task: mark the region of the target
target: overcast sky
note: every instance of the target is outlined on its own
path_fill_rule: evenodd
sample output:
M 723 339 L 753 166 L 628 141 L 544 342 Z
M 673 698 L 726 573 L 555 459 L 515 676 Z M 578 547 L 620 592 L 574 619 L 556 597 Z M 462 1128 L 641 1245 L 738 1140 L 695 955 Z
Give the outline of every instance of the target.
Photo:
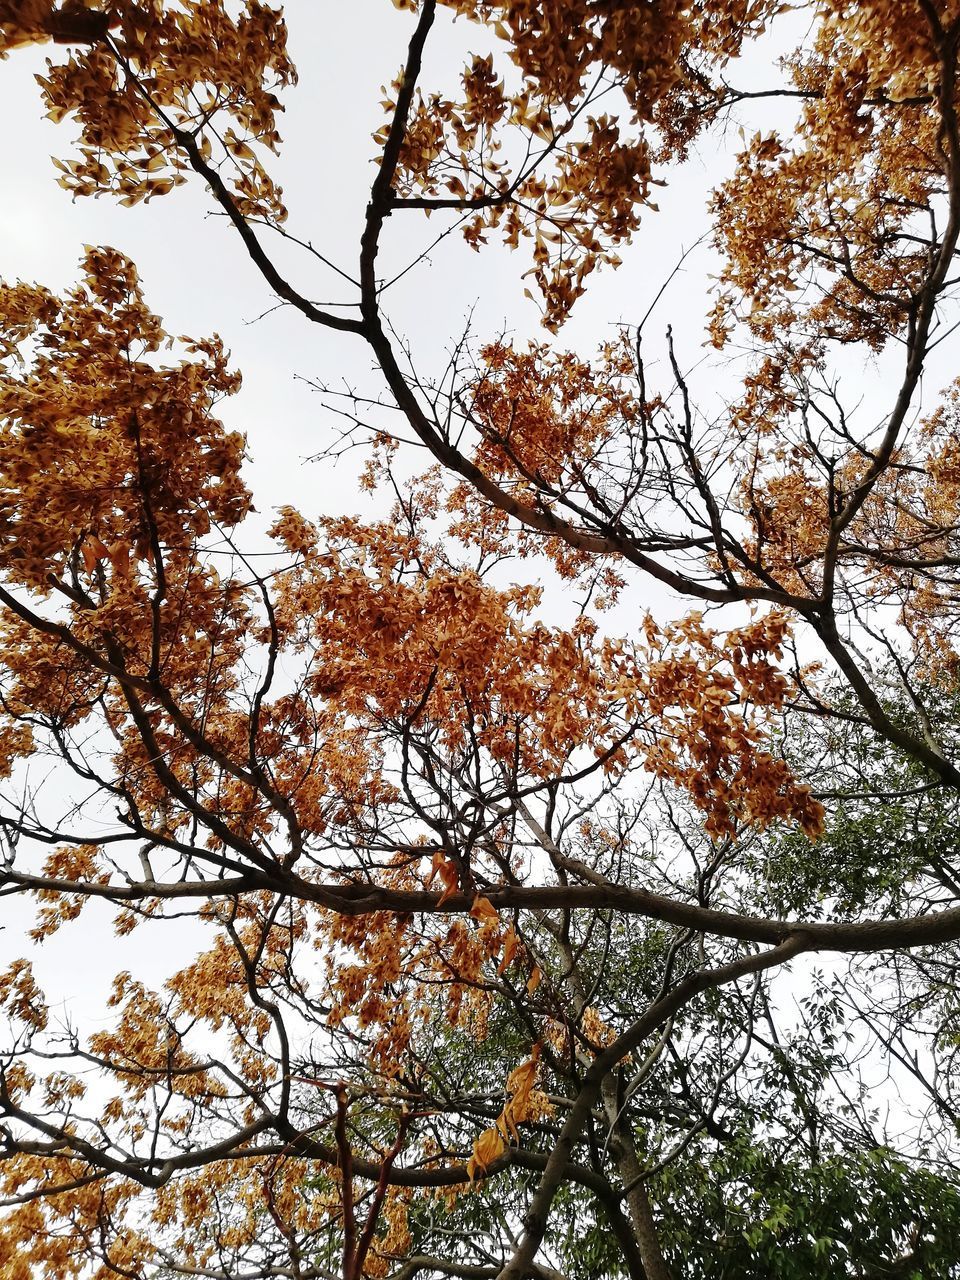
M 7 131 L 7 173 L 14 177 L 0 212 L 0 275 L 64 288 L 74 281 L 83 244 L 110 244 L 130 255 L 139 266 L 148 301 L 174 333 L 222 333 L 244 375 L 244 391 L 225 411 L 229 424 L 248 433 L 252 465 L 250 475 L 261 509 L 290 500 L 310 511 L 357 505 L 354 490 L 355 457 L 335 475 L 325 468 L 295 465 L 331 441 L 334 424 L 312 392 L 293 375 L 377 388 L 361 341 L 318 329 L 287 308 L 252 323 L 273 301 L 225 220 L 208 214 L 211 202 L 197 181 L 147 205 L 124 209 L 106 199 L 74 201 L 58 186 L 50 155 L 69 155 L 72 126 L 43 120 L 33 75 L 42 69 L 49 47 L 17 52 L 0 66 L 0 111 L 18 127 Z M 362 215 L 374 173 L 372 132 L 383 122 L 381 85 L 390 83 L 402 62 L 413 19 L 384 0 L 294 0 L 286 6 L 291 51 L 301 73 L 300 85 L 286 95 L 283 156 L 270 168 L 285 190 L 292 232 L 312 241 L 349 273 L 355 270 Z M 477 256 L 454 233 L 389 293 L 386 308 L 399 331 L 410 338 L 421 368 L 439 367 L 448 343 L 459 334 L 472 307 L 476 333 L 541 334 L 534 305 L 522 297 L 528 258 L 493 246 Z M 709 167 L 699 159 L 661 196 L 662 214 L 647 217 L 641 249 L 627 254 L 623 270 L 596 275 L 561 340 L 591 349 L 620 321 L 634 321 L 646 310 L 680 252 L 701 234 L 704 198 L 717 172 L 714 144 Z M 467 52 L 486 48 L 484 32 L 441 11 L 428 48 L 423 84 L 451 84 Z M 379 266 L 384 275 L 401 269 L 445 227 L 442 217 L 410 213 L 388 220 Z M 698 350 L 709 254 L 702 252 L 660 305 L 663 319 L 696 327 L 685 335 L 691 352 Z M 303 253 L 286 259 L 298 288 L 323 302 L 346 298 L 350 292 Z
M 44 120 L 33 75 L 42 69 L 48 49 L 17 51 L 0 66 L 0 118 L 18 125 L 5 131 L 7 197 L 0 205 L 0 277 L 38 281 L 60 290 L 74 283 L 83 244 L 111 244 L 137 261 L 148 302 L 174 334 L 222 334 L 245 378 L 242 394 L 222 408 L 227 425 L 247 433 L 251 458 L 247 474 L 260 512 L 290 501 L 309 515 L 344 510 L 373 515 L 378 509 L 356 490 L 357 455 L 351 455 L 337 467 L 301 464 L 334 440 L 335 420 L 299 377 L 380 390 L 362 341 L 311 326 L 300 314 L 284 308 L 252 322 L 274 304 L 269 291 L 248 261 L 232 229 L 209 211 L 211 203 L 198 181 L 152 203 L 125 210 L 105 199 L 74 201 L 58 186 L 50 155 L 70 155 L 71 126 Z M 390 82 L 402 63 L 413 19 L 386 0 L 293 0 L 286 5 L 291 53 L 300 70 L 301 84 L 287 95 L 283 155 L 271 170 L 285 190 L 292 232 L 313 242 L 350 273 L 355 270 L 363 210 L 374 173 L 372 132 L 382 124 L 381 86 Z M 535 306 L 522 297 L 528 258 L 492 247 L 475 256 L 455 234 L 391 291 L 385 306 L 398 332 L 410 338 L 419 369 L 427 373 L 442 367 L 448 344 L 460 334 L 470 308 L 476 334 L 540 335 Z M 704 208 L 711 187 L 729 171 L 739 138 L 734 130 L 706 140 L 658 197 L 662 212 L 648 215 L 636 247 L 625 252 L 623 269 L 596 275 L 559 340 L 588 353 L 620 323 L 634 323 L 645 313 L 681 254 L 704 232 Z M 701 360 L 713 260 L 706 247 L 693 256 L 658 306 L 655 329 L 674 324 L 681 360 L 689 367 Z M 486 49 L 484 33 L 441 10 L 425 63 L 424 87 L 453 82 L 467 52 Z M 443 230 L 442 218 L 408 214 L 388 220 L 379 267 L 385 274 L 399 271 Z M 102 999 L 103 982 L 120 967 L 114 942 L 101 953 L 86 952 L 84 964 L 69 971 L 89 1008 Z M 325 303 L 346 296 L 329 273 L 319 273 L 308 256 L 287 260 L 297 288 Z M 43 965 L 63 983 L 68 952 L 56 939 Z M 644 583 L 628 604 L 633 617 L 658 599 Z M 759 59 L 744 70 L 740 83 L 764 81 Z M 769 126 L 777 117 L 766 105 L 746 127 Z M 166 971 L 169 951 L 157 956 L 158 977 Z M 132 943 L 140 969 L 145 953 Z
M 138 265 L 148 302 L 173 334 L 222 334 L 245 378 L 242 393 L 221 408 L 228 426 L 248 434 L 250 459 L 246 473 L 264 524 L 279 503 L 293 503 L 309 516 L 341 510 L 374 517 L 382 507 L 357 491 L 358 456 L 353 453 L 338 465 L 301 463 L 333 442 L 337 423 L 302 379 L 346 383 L 377 393 L 382 388 L 361 340 L 317 328 L 289 308 L 269 311 L 275 301 L 198 180 L 146 205 L 124 208 L 105 198 L 73 201 L 58 185 L 51 157 L 71 155 L 72 126 L 45 120 L 33 76 L 63 51 L 49 46 L 17 51 L 0 65 L 0 118 L 18 125 L 5 131 L 7 199 L 0 203 L 0 278 L 38 281 L 60 291 L 74 284 L 84 244 L 110 244 L 131 256 Z M 286 192 L 291 231 L 314 244 L 349 273 L 355 273 L 363 213 L 374 174 L 372 133 L 384 122 L 381 87 L 390 83 L 402 65 L 414 18 L 386 0 L 291 0 L 285 8 L 300 85 L 286 94 L 281 158 L 269 167 Z M 442 368 L 447 347 L 462 332 L 468 312 L 479 337 L 507 332 L 541 338 L 537 308 L 522 296 L 530 257 L 492 246 L 474 255 L 455 233 L 388 293 L 385 307 L 398 332 L 410 339 L 418 368 L 425 373 Z M 702 234 L 708 191 L 729 170 L 738 137 L 732 129 L 724 139 L 709 138 L 657 198 L 661 211 L 646 216 L 641 236 L 619 271 L 596 273 L 559 340 L 588 354 L 621 323 L 634 323 L 646 312 L 682 252 Z M 701 359 L 713 257 L 705 247 L 690 259 L 658 306 L 655 329 L 674 323 L 681 359 L 688 367 Z M 421 85 L 454 89 L 466 55 L 488 49 L 486 33 L 441 9 L 429 42 Z M 88 950 L 79 969 L 68 964 L 74 931 L 68 930 L 46 947 L 41 966 L 65 992 L 71 973 L 83 1005 L 95 1009 L 117 965 L 117 941 L 98 953 Z M 385 277 L 400 271 L 444 230 L 443 216 L 410 213 L 387 220 L 378 266 Z M 349 297 L 349 289 L 300 251 L 282 261 L 300 291 L 324 303 Z M 653 605 L 672 610 L 663 593 L 644 583 L 624 606 L 629 620 Z M 9 917 L 0 952 L 12 944 L 16 929 Z M 138 970 L 147 959 L 141 944 L 131 941 Z M 92 908 L 110 939 L 109 912 Z M 167 950 L 157 958 L 157 977 L 166 971 Z M 747 74 L 764 79 L 759 60 Z

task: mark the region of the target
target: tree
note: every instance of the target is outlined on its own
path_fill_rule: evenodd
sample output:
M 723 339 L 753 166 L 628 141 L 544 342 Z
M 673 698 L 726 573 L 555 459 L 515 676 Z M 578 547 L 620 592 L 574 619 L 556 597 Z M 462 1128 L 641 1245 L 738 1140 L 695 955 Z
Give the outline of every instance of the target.
M 74 290 L 2 286 L 0 562 L 4 897 L 37 906 L 34 942 L 114 916 L 116 932 L 161 939 L 186 916 L 194 929 L 160 989 L 119 971 L 106 1024 L 83 1030 L 61 1020 L 21 957 L 0 978 L 10 1029 L 0 1071 L 3 1278 L 88 1276 L 550 1278 L 595 1275 L 957 1275 L 955 996 L 960 888 L 951 848 L 960 774 L 956 738 L 960 382 L 923 401 L 922 375 L 952 331 L 960 200 L 959 9 L 948 0 L 811 3 L 801 43 L 762 90 L 736 87 L 737 56 L 763 33 L 793 30 L 780 0 L 615 5 L 601 0 L 394 0 L 409 16 L 409 43 L 387 103 L 356 265 L 338 275 L 350 306 L 317 305 L 287 266 L 292 248 L 327 261 L 294 230 L 269 167 L 281 95 L 295 82 L 282 13 L 253 0 L 0 2 L 0 51 L 53 41 L 42 102 L 79 137 L 58 169 L 67 192 L 137 204 L 196 180 L 232 226 L 262 289 L 315 325 L 367 344 L 382 389 L 348 404 L 351 438 L 369 433 L 364 483 L 395 492 L 393 515 L 378 524 L 282 509 L 267 560 L 248 554 L 244 441 L 215 415 L 239 382 L 219 339 L 175 339 L 148 307 L 134 263 L 113 248 L 87 248 Z M 735 380 L 718 410 L 671 332 L 657 349 L 642 322 L 585 357 L 550 341 L 459 341 L 441 378 L 423 379 L 384 311 L 377 255 L 396 220 L 434 214 L 479 251 L 494 233 L 526 255 L 548 334 L 556 334 L 597 268 L 614 268 L 672 167 L 756 95 L 795 104 L 795 128 L 746 138 L 706 228 L 724 257 L 707 331 Z M 454 15 L 476 25 L 492 49 L 464 68 L 457 97 L 420 83 L 430 35 Z M 914 1133 L 878 1123 L 864 1062 L 908 1076 L 928 1110 Z M 548 625 L 535 585 L 504 581 L 534 555 L 586 597 L 575 624 Z M 865 365 L 897 380 L 878 417 L 849 403 L 839 371 Z M 640 614 L 650 580 L 695 610 L 668 624 Z M 781 973 L 792 960 L 806 995 L 792 1024 Z M 629 634 L 618 636 L 604 605 L 632 604 Z M 851 956 L 833 975 L 804 958 Z M 411 439 L 430 455 L 426 472 L 409 465 Z M 56 763 L 54 788 L 35 782 L 45 760 Z

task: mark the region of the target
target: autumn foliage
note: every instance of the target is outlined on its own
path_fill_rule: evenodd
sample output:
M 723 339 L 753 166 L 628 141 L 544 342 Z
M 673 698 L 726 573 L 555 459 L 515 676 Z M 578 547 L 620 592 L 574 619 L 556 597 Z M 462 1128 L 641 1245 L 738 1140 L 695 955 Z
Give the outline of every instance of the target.
M 400 0 L 409 39 L 372 145 L 372 183 L 345 307 L 317 303 L 272 253 L 289 215 L 272 171 L 283 99 L 297 83 L 282 10 L 253 0 L 0 0 L 0 57 L 48 43 L 41 108 L 74 132 L 54 164 L 65 192 L 136 205 L 195 181 L 230 224 L 257 290 L 372 355 L 378 384 L 351 420 L 365 447 L 359 482 L 384 502 L 379 520 L 280 507 L 263 534 L 230 401 L 241 380 L 220 337 L 178 337 L 184 317 L 157 317 L 134 263 L 118 249 L 86 246 L 71 290 L 15 281 L 0 285 L 0 893 L 22 939 L 0 979 L 6 1038 L 0 1046 L 0 1280 L 190 1276 L 223 1280 L 462 1276 L 472 1279 L 790 1275 L 788 1231 L 825 1269 L 816 1275 L 958 1275 L 945 1226 L 956 1213 L 953 1052 L 960 884 L 949 839 L 960 780 L 956 723 L 960 470 L 960 382 L 937 394 L 922 378 L 951 338 L 960 213 L 960 6 L 950 0 L 816 0 L 797 15 L 780 1 Z M 703 215 L 720 265 L 701 313 L 661 336 L 645 319 L 578 353 L 557 337 L 593 273 L 640 253 L 659 187 L 763 97 L 792 108 L 791 127 L 743 136 Z M 439 381 L 421 380 L 383 305 L 377 253 L 397 222 L 429 215 L 478 251 L 497 238 L 513 250 L 539 311 L 540 336 L 468 335 Z M 899 1062 L 928 1101 L 924 1122 L 900 1148 L 842 1114 L 841 1016 L 872 1037 L 873 1062 Z M 33 975 L 34 950 L 55 937 L 136 957 L 138 941 L 170 962 L 160 985 L 118 966 L 105 1018 L 75 1027 Z M 769 977 L 794 956 L 851 954 L 841 997 L 818 985 L 791 1049 Z M 431 34 L 457 17 L 485 48 L 441 91 L 421 74 Z M 860 1225 L 839 1188 L 856 1183 L 905 1208 Z M 776 46 L 763 89 L 737 88 L 739 57 Z M 846 380 L 852 359 L 881 388 L 882 410 L 859 410 Z M 775 1204 L 772 1167 L 809 1189 Z M 558 585 L 581 605 L 565 626 L 549 602 Z M 651 583 L 671 595 L 673 618 L 648 607 Z

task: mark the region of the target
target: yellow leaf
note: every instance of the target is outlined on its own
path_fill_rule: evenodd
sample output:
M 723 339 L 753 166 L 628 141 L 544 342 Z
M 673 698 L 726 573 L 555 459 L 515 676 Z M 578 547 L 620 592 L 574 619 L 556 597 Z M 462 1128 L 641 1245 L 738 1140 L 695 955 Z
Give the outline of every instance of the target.
M 444 890 L 438 901 L 439 906 L 445 902 L 459 890 L 459 879 L 457 870 L 453 863 L 446 860 L 442 852 L 438 851 L 433 854 L 430 873 L 426 881 L 426 888 L 430 888 L 435 878 L 439 875 L 444 885 Z
M 123 540 L 117 540 L 109 550 L 109 557 L 116 577 L 126 580 L 130 579 L 131 565 L 131 553 L 132 549 L 130 543 Z
M 85 570 L 88 574 L 93 572 L 97 563 L 97 557 L 86 541 L 81 544 L 80 550 Z
M 445 887 L 443 892 L 438 900 L 438 906 L 443 904 L 460 890 L 458 871 L 452 862 L 444 862 L 440 868 L 439 873 Z
M 508 929 L 504 939 L 503 954 L 502 959 L 497 971 L 498 975 L 502 975 L 510 965 L 515 957 L 518 949 L 518 940 L 515 928 L 512 924 Z
M 498 1128 L 494 1127 L 485 1130 L 475 1142 L 473 1146 L 473 1153 L 467 1165 L 468 1177 L 472 1183 L 475 1179 L 478 1173 L 484 1173 L 489 1167 L 503 1152 L 506 1148 L 506 1144 Z
M 486 897 L 478 896 L 471 909 L 470 917 L 482 924 L 499 924 L 499 917 L 497 911 Z
M 80 547 L 84 568 L 87 573 L 92 573 L 100 559 L 109 556 L 109 550 L 101 540 L 96 535 L 90 534 L 84 540 Z

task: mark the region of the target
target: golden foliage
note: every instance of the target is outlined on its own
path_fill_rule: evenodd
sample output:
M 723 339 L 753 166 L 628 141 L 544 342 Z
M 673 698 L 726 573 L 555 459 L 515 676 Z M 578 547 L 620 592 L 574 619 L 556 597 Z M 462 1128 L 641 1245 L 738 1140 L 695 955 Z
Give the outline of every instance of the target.
M 254 0 L 0 1 L 0 56 L 29 44 L 55 44 L 39 89 L 49 118 L 69 121 L 79 138 L 58 179 L 69 194 L 147 202 L 199 175 L 271 290 L 314 322 L 364 338 L 432 469 L 402 483 L 400 442 L 377 427 L 361 484 L 393 487 L 395 509 L 379 522 L 279 508 L 261 561 L 240 550 L 252 504 L 242 473 L 246 441 L 217 415 L 241 384 L 220 338 L 176 338 L 146 303 L 134 263 L 114 248 L 87 247 L 78 285 L 62 295 L 26 282 L 0 284 L 0 779 L 4 779 L 2 890 L 36 906 L 30 937 L 39 945 L 111 907 L 118 948 L 187 915 L 195 931 L 157 986 L 122 970 L 94 1031 L 60 1027 L 26 957 L 0 973 L 0 1001 L 13 1046 L 0 1062 L 2 1278 L 142 1276 L 157 1268 L 286 1276 L 316 1254 L 347 1280 L 390 1274 L 415 1245 L 414 1196 L 456 1196 L 520 1157 L 543 1170 L 565 1114 L 588 1116 L 622 1063 L 673 1016 L 672 995 L 701 992 L 709 939 L 813 948 L 824 924 L 737 917 L 738 872 L 713 885 L 727 852 L 772 826 L 820 835 L 825 808 L 778 748 L 777 727 L 795 710 L 836 715 L 794 646 L 815 640 L 845 679 L 859 719 L 947 786 L 960 779 L 914 697 L 918 731 L 891 717 L 848 636 L 876 616 L 895 617 L 907 659 L 883 636 L 911 696 L 908 663 L 951 690 L 957 682 L 960 381 L 926 414 L 912 413 L 949 290 L 960 227 L 956 4 L 824 1 L 811 6 L 809 37 L 783 64 L 797 128 L 749 133 L 709 208 L 722 262 L 707 333 L 714 348 L 750 347 L 741 382 L 718 413 L 697 409 L 671 333 L 654 389 L 640 332 L 613 337 L 590 360 L 550 342 L 492 341 L 454 355 L 445 382 L 422 386 L 399 369 L 375 266 L 387 215 L 452 212 L 475 250 L 493 233 L 528 250 L 548 332 L 562 325 L 590 277 L 637 234 L 662 175 L 743 96 L 730 85 L 740 49 L 782 16 L 780 1 L 441 0 L 439 11 L 484 26 L 491 50 L 471 58 L 454 93 L 420 88 L 420 56 L 437 4 L 394 0 L 413 28 L 406 69 L 386 93 L 378 171 L 363 225 L 355 321 L 313 305 L 279 274 L 257 234 L 287 217 L 267 164 L 279 145 L 279 93 L 295 82 L 282 11 Z M 642 1012 L 583 994 L 570 931 L 579 911 L 596 921 L 657 919 L 639 941 L 662 959 L 658 929 L 702 950 L 681 978 L 665 960 L 666 988 Z M 903 347 L 902 383 L 880 428 L 850 422 L 830 369 L 833 351 L 856 344 L 876 361 Z M 578 615 L 565 627 L 545 622 L 540 585 L 510 584 L 500 566 L 524 562 L 577 589 Z M 457 1055 L 499 1035 L 511 1046 L 495 1080 L 456 1079 Z M 29 770 L 52 757 L 79 789 L 53 817 Z M 638 577 L 684 599 L 680 620 L 656 622 Z M 688 834 L 676 805 L 710 854 L 684 880 L 672 866 Z M 713 973 L 717 983 L 758 970 L 765 957 L 744 950 Z M 656 853 L 646 856 L 635 829 L 649 799 Z

